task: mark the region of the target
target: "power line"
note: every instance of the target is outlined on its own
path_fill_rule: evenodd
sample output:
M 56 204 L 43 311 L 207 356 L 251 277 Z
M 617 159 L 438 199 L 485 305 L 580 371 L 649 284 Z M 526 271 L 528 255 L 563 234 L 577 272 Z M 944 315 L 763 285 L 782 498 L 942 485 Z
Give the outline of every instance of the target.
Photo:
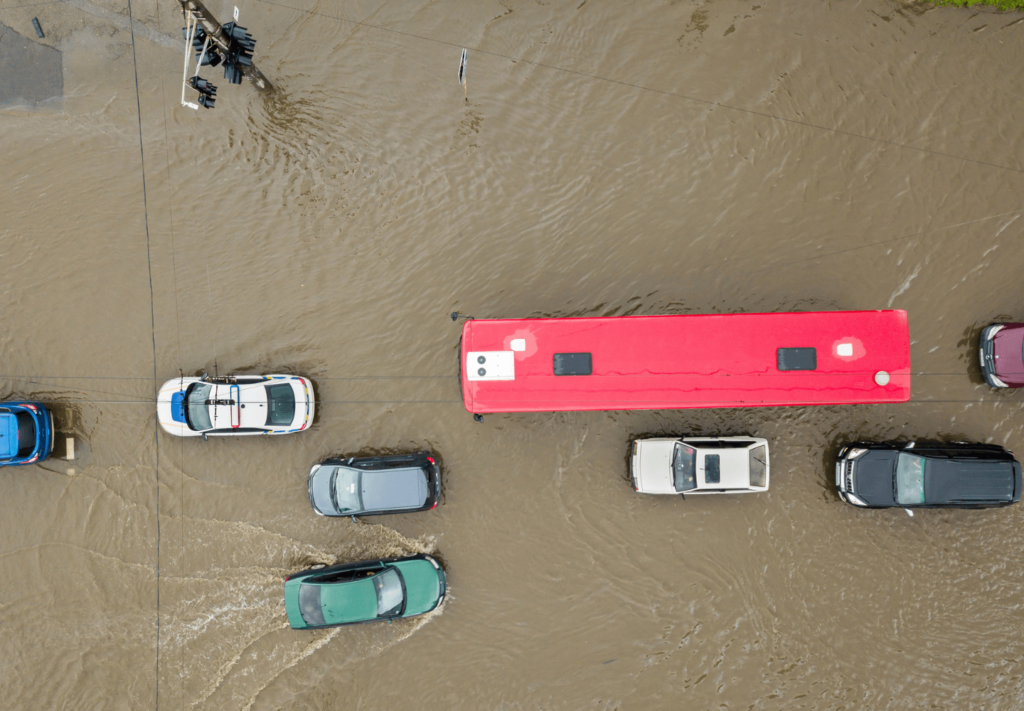
M 12 375 L 0 374 L 0 379 L 27 382 L 36 380 L 59 379 L 139 380 L 149 382 L 167 382 L 178 379 L 177 376 L 157 378 L 126 376 L 127 377 L 109 376 L 58 376 L 36 375 Z M 314 382 L 329 381 L 427 379 L 447 380 L 459 378 L 455 372 L 445 375 L 373 375 L 351 376 L 305 376 Z M 926 376 L 967 376 L 968 370 L 950 372 L 928 371 L 913 371 L 909 374 L 915 377 Z M 853 371 L 849 373 L 833 373 L 805 371 L 800 375 L 836 376 L 834 375 L 864 373 L 873 374 L 873 371 Z M 737 375 L 688 373 L 692 375 L 700 375 L 708 377 L 735 377 Z M 760 377 L 792 377 L 782 373 L 770 374 L 764 372 Z M 637 373 L 630 376 L 659 376 L 664 374 L 645 374 Z M 227 377 L 258 377 L 255 375 L 237 374 Z
M 20 375 L 0 374 L 0 379 L 78 379 L 87 380 L 91 379 L 100 380 L 141 380 L 149 382 L 166 382 L 177 378 L 178 376 L 159 378 L 128 376 L 107 376 L 65 375 L 56 376 L 44 375 Z M 303 376 L 315 381 L 348 380 L 387 379 L 444 379 L 456 377 L 454 373 L 447 375 L 374 375 L 352 376 Z M 248 374 L 240 373 L 229 377 L 258 377 L 259 374 Z M 273 373 L 279 375 L 290 375 L 279 373 Z M 185 376 L 189 377 L 199 377 L 197 376 Z
M 914 151 L 1024 174 L 1024 169 L 993 163 L 919 147 L 910 144 L 874 137 L 777 115 L 764 111 L 755 110 L 624 81 L 572 69 L 474 47 L 474 52 L 557 71 L 671 97 L 705 105 L 772 119 L 778 121 L 852 137 Z M 256 0 L 261 3 L 381 31 L 460 49 L 467 45 L 447 41 L 370 23 L 291 6 L 269 0 Z
M 323 405 L 348 404 L 417 404 L 462 403 L 462 399 L 432 400 L 416 400 L 382 399 L 380 400 L 321 400 L 313 402 L 315 406 Z M 143 399 L 99 400 L 88 398 L 69 398 L 59 401 L 59 405 L 69 402 L 82 402 L 90 404 L 157 405 L 157 400 Z M 251 405 L 264 404 L 256 401 L 239 403 Z
M 78 402 L 90 404 L 145 404 L 156 405 L 157 398 L 139 398 L 133 394 L 90 388 L 68 388 L 69 393 L 60 395 L 58 400 L 43 400 L 56 404 L 70 402 Z M 326 404 L 411 403 L 438 403 L 461 402 L 461 400 L 378 399 L 374 400 L 321 400 L 315 400 L 316 405 Z M 965 371 L 961 372 L 943 373 L 939 372 L 931 373 L 924 372 L 912 373 L 912 377 L 930 376 L 953 377 L 965 377 L 969 374 Z M 28 385 L 47 385 L 31 377 L 15 378 L 7 376 L 0 376 L 8 381 Z M 746 374 L 759 379 L 792 377 L 784 373 Z M 426 378 L 450 381 L 455 379 L 455 374 L 447 376 L 422 376 Z M 261 405 L 267 402 L 260 400 L 240 400 L 237 404 Z M 738 377 L 730 374 L 709 374 L 702 377 L 715 378 Z M 636 374 L 628 377 L 663 377 L 658 374 Z M 117 399 L 96 399 L 93 395 L 110 395 Z M 834 373 L 804 373 L 804 375 L 834 376 Z M 387 376 L 374 377 L 373 380 L 386 380 Z M 142 379 L 132 378 L 132 380 L 145 380 L 152 383 L 150 378 Z M 858 374 L 868 376 L 872 373 L 862 372 Z M 521 380 L 532 376 L 519 376 Z M 845 375 L 855 375 L 859 373 L 851 373 Z M 603 377 L 598 375 L 590 377 Z
M 833 407 L 868 406 L 891 406 L 948 403 L 1006 404 L 1018 406 L 1024 405 L 1024 401 L 1016 400 L 975 398 L 977 399 L 930 399 L 893 402 L 813 403 L 801 405 L 775 404 L 765 404 L 755 401 L 748 401 L 727 405 L 718 400 L 689 401 L 687 407 L 663 407 L 641 408 L 647 410 L 727 409 L 732 410 L 742 410 L 758 408 Z M 463 399 L 438 399 L 420 400 L 398 399 L 373 399 L 369 400 L 316 400 L 313 405 L 368 404 L 464 404 Z M 69 401 L 95 404 L 155 405 L 157 401 L 148 399 L 100 400 L 83 398 L 79 400 L 71 399 L 59 401 L 63 404 Z M 614 407 L 600 410 L 555 410 L 541 409 L 525 411 L 537 413 L 607 411 L 614 410 Z M 659 401 L 622 399 L 613 401 L 603 400 L 601 402 L 613 402 L 623 404 L 632 404 Z M 250 405 L 266 404 L 255 401 L 238 403 Z M 518 414 L 513 412 L 495 414 Z
M 157 372 L 157 358 L 155 328 L 155 302 L 152 271 L 150 234 L 148 226 L 148 203 L 145 178 L 144 149 L 136 49 L 133 14 L 131 0 L 127 1 L 132 44 L 134 76 L 137 104 L 141 174 L 146 242 L 146 249 L 151 307 L 153 374 L 155 379 Z M 156 505 L 156 628 L 155 673 L 155 708 L 159 710 L 160 624 L 160 525 L 159 442 L 159 424 L 155 423 L 154 433 L 155 449 Z
M 919 232 L 912 233 L 893 238 L 887 239 L 832 252 L 818 254 L 802 259 L 789 262 L 779 263 L 762 268 L 741 273 L 737 276 L 743 276 L 786 267 L 828 257 L 840 255 L 859 250 L 912 238 L 971 224 L 982 221 L 1017 214 L 1024 212 L 1024 207 L 1009 212 L 984 217 Z

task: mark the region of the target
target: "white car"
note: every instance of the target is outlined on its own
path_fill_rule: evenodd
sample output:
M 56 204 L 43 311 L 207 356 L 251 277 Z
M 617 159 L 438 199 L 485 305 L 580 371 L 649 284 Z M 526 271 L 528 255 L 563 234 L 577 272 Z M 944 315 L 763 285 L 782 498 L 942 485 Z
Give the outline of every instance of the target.
M 314 415 L 314 395 L 311 381 L 304 377 L 288 375 L 265 375 L 204 377 L 179 377 L 166 382 L 158 392 L 157 409 L 158 420 L 164 431 L 177 436 L 209 436 L 276 435 L 303 431 L 312 424 Z
M 653 494 L 707 494 L 761 492 L 766 491 L 769 485 L 769 460 L 767 440 L 754 437 L 733 436 L 729 437 L 702 437 L 656 438 L 633 440 L 631 459 L 631 476 L 634 489 L 639 492 Z

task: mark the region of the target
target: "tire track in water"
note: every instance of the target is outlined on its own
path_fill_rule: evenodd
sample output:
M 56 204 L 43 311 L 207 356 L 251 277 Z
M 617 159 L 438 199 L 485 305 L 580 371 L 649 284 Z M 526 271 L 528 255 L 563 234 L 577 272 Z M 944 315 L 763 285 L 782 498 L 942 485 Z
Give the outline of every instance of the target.
M 428 536 L 412 540 L 383 525 L 344 523 L 344 536 L 338 543 L 306 541 L 247 522 L 195 519 L 188 522 L 187 550 L 191 571 L 182 576 L 160 576 L 165 591 L 163 649 L 167 658 L 183 657 L 183 667 L 173 670 L 186 680 L 181 703 L 195 709 L 249 709 L 274 680 L 339 637 L 347 638 L 343 648 L 328 652 L 342 658 L 329 663 L 334 669 L 380 654 L 410 636 L 441 611 L 391 625 L 372 625 L 307 632 L 289 630 L 281 591 L 286 574 L 316 564 L 330 565 L 347 561 L 434 552 L 435 540 Z M 263 565 L 250 565 L 250 561 L 263 561 Z

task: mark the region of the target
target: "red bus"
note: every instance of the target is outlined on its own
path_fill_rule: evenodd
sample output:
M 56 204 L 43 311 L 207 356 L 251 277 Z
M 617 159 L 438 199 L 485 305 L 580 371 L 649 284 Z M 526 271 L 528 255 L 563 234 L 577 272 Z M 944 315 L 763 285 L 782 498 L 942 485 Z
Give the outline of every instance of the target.
M 904 310 L 754 314 L 634 316 L 629 317 L 468 320 L 463 327 L 461 347 L 461 381 L 465 407 L 471 413 L 788 406 L 907 402 L 910 397 L 910 359 L 908 317 Z

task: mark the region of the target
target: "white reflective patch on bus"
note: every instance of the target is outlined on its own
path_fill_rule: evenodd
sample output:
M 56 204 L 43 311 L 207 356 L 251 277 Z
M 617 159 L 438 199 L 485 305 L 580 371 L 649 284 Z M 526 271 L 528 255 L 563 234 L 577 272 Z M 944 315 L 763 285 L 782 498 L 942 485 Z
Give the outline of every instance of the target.
M 489 352 L 469 352 L 465 363 L 467 379 L 471 381 L 490 380 L 515 380 L 515 361 L 513 351 L 491 351 Z

